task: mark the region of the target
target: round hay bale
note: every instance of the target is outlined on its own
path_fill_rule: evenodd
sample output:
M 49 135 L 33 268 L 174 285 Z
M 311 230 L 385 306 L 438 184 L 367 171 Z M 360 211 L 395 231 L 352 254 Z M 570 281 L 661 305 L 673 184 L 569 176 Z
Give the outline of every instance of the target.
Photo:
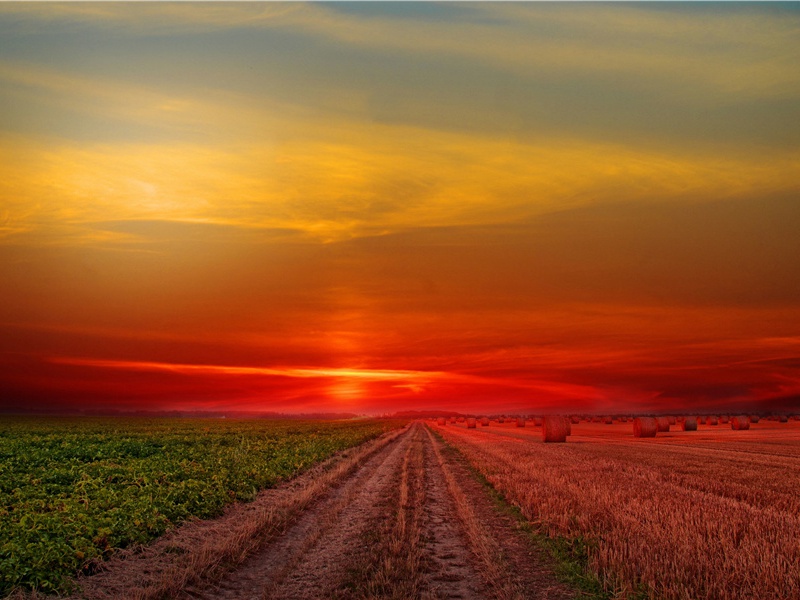
M 781 423 L 786 423 L 788 422 L 788 418 L 787 415 L 781 415 L 778 417 L 778 421 Z
M 541 427 L 543 422 L 542 417 L 534 417 L 534 425 L 538 427 Z
M 696 431 L 698 427 L 698 421 L 696 417 L 686 417 L 684 421 L 680 424 L 683 431 Z
M 750 414 L 749 419 L 752 424 L 756 424 L 759 423 L 760 417 L 757 415 L 751 415 Z
M 476 423 L 477 423 L 475 418 L 467 418 L 466 420 L 467 428 L 476 428 Z
M 553 442 L 566 442 L 569 429 L 569 424 L 566 418 L 559 416 L 548 416 L 543 418 L 542 433 L 542 437 L 543 441 L 548 443 Z
M 450 424 L 455 424 L 456 420 L 456 418 L 454 417 L 450 417 Z
M 613 424 L 613 420 L 611 416 L 606 416 L 602 418 L 603 425 L 604 424 L 609 425 Z
M 747 416 L 736 416 L 730 418 L 730 422 L 732 430 L 746 430 L 750 428 L 750 422 Z
M 724 424 L 728 424 L 729 422 L 729 416 L 725 415 L 723 415 L 719 417 L 719 423 Z
M 489 421 L 488 417 L 482 417 L 481 420 L 481 426 L 489 426 L 490 421 Z
M 516 423 L 516 427 L 520 427 L 524 428 L 525 426 L 525 419 L 520 417 L 521 418 L 517 418 Z
M 580 418 L 576 416 L 574 416 L 570 418 L 571 424 L 579 424 L 580 422 Z M 541 424 L 541 419 L 539 419 L 540 423 L 538 424 Z
M 670 432 L 670 426 L 669 417 L 656 417 L 657 431 L 660 432 Z
M 633 435 L 638 438 L 645 437 L 643 438 L 655 437 L 658 430 L 658 424 L 655 418 L 649 417 L 637 417 L 633 419 Z
M 498 423 L 500 424 L 504 424 L 505 420 L 505 419 L 501 417 L 501 418 L 498 419 Z
M 706 424 L 712 426 L 717 426 L 719 421 L 717 416 L 708 416 L 706 419 Z
M 446 425 L 446 419 L 443 417 L 439 417 L 437 420 L 437 424 L 440 426 L 442 426 Z
M 567 436 L 570 436 L 572 432 L 572 424 L 570 420 L 570 419 L 565 418 L 567 430 Z
M 677 423 L 677 418 L 674 416 L 668 416 L 667 418 L 670 425 L 676 425 Z

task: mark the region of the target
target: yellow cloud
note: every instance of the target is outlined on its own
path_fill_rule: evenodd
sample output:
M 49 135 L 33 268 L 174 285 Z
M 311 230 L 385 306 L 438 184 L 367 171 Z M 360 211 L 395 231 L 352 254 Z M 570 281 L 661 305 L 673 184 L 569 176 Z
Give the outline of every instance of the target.
M 546 139 L 529 142 L 408 127 L 346 122 L 330 125 L 305 122 L 297 126 L 304 133 L 292 141 L 265 143 L 252 140 L 238 144 L 72 144 L 55 141 L 13 141 L 0 145 L 0 193 L 6 199 L 5 228 L 27 230 L 117 219 L 152 219 L 198 221 L 249 227 L 277 227 L 304 230 L 326 241 L 420 227 L 516 222 L 549 212 L 596 202 L 699 201 L 796 191 L 800 162 L 798 154 L 764 154 L 757 158 L 686 152 L 671 153 L 643 148 L 564 139 Z

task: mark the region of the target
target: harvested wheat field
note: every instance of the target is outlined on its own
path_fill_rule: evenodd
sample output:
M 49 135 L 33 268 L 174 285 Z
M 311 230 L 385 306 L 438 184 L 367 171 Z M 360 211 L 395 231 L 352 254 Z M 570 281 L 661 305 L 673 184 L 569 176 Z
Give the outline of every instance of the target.
M 501 426 L 480 431 L 456 427 L 441 430 L 441 435 L 470 461 L 508 501 L 518 506 L 525 517 L 553 536 L 579 541 L 587 549 L 589 568 L 599 575 L 606 589 L 615 596 L 674 600 L 692 598 L 724 600 L 745 599 L 800 599 L 800 424 L 762 421 L 741 431 L 700 424 L 695 431 L 671 431 L 650 439 L 634 438 L 631 424 L 582 423 L 574 426 L 566 444 L 543 444 L 538 430 Z
M 576 597 L 577 591 L 556 579 L 553 562 L 495 507 L 486 488 L 472 475 L 461 456 L 445 445 L 423 422 L 415 422 L 345 452 L 282 486 L 261 492 L 252 503 L 236 504 L 219 519 L 189 522 L 164 536 L 142 551 L 124 553 L 106 562 L 98 573 L 78 579 L 80 590 L 71 597 L 91 599 L 145 598 L 216 599 L 427 598 L 564 600 Z M 467 431 L 467 422 L 445 428 Z

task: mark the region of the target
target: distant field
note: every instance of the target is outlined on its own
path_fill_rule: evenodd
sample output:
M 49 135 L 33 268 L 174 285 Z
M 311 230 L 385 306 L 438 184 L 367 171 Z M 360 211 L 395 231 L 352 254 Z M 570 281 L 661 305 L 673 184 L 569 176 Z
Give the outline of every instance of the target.
M 430 425 L 462 453 L 511 503 L 518 505 L 526 518 L 549 534 L 568 538 L 587 552 L 590 567 L 599 575 L 607 589 L 620 595 L 673 600 L 692 598 L 727 600 L 750 598 L 769 600 L 800 599 L 800 422 L 780 423 L 763 421 L 747 431 L 732 431 L 729 425 L 701 426 L 697 432 L 670 431 L 652 439 L 633 439 L 631 423 L 609 425 L 588 423 L 572 425 L 573 434 L 565 444 L 542 444 L 540 428 L 507 424 L 467 429 L 464 424 Z
M 148 542 L 171 527 L 191 517 L 207 518 L 220 514 L 225 505 L 235 500 L 250 500 L 260 490 L 290 477 L 339 451 L 359 444 L 405 422 L 385 420 L 307 421 L 98 418 L 7 418 L 0 419 L 0 597 L 17 587 L 53 592 L 66 591 L 70 577 L 82 569 L 91 569 L 94 562 L 132 544 Z

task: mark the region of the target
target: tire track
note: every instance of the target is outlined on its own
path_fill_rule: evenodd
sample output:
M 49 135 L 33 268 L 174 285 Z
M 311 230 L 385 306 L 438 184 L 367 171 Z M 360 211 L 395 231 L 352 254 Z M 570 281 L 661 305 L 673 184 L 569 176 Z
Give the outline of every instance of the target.
M 464 458 L 435 437 L 430 429 L 426 428 L 435 459 L 431 465 L 434 473 L 440 473 L 456 508 L 455 512 L 466 535 L 476 568 L 484 584 L 484 597 L 498 600 L 570 600 L 576 597 L 576 591 L 558 582 L 553 573 L 549 560 L 541 550 L 532 547 L 523 537 L 509 517 L 501 515 L 495 507 L 486 490 L 472 475 Z
M 382 487 L 390 484 L 389 476 L 397 466 L 408 444 L 409 435 L 406 431 L 392 444 L 387 446 L 368 460 L 350 477 L 327 497 L 305 511 L 295 524 L 277 539 L 250 557 L 235 571 L 211 588 L 201 589 L 189 589 L 183 599 L 224 600 L 286 598 L 331 598 L 333 588 L 343 576 L 350 557 L 342 550 L 348 548 L 347 540 L 358 537 L 362 533 L 373 498 Z

